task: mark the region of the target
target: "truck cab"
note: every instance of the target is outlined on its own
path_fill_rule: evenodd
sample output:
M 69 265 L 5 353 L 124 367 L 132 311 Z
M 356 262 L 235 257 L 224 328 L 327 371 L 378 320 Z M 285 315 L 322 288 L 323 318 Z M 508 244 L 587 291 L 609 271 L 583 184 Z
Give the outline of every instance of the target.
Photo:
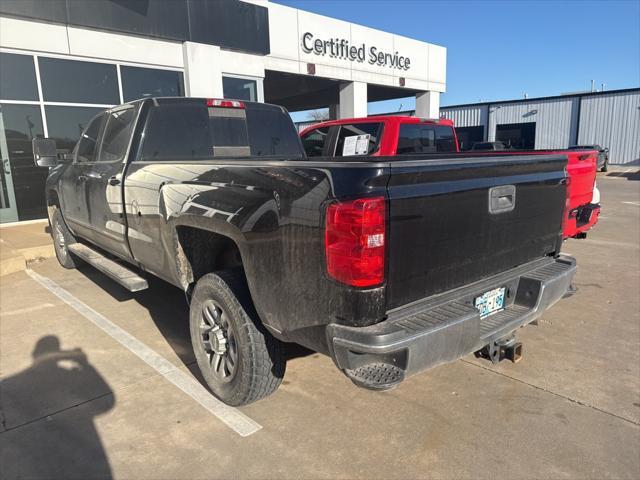
M 416 154 L 458 152 L 458 142 L 452 120 L 443 119 L 425 119 L 416 117 L 391 115 L 334 120 L 311 126 L 300 133 L 307 157 L 317 157 L 322 156 L 337 157 L 361 155 L 384 156 Z M 353 146 L 346 138 L 359 136 L 360 142 Z

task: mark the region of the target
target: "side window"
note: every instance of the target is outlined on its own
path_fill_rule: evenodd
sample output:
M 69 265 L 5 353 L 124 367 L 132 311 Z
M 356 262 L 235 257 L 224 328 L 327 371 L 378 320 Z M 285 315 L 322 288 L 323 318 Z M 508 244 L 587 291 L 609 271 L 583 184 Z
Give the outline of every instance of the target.
M 436 152 L 436 133 L 432 125 L 412 124 L 401 124 L 400 126 L 397 150 L 397 155 L 409 154 L 431 153 Z
M 373 153 L 377 150 L 382 128 L 382 123 L 376 122 L 371 123 L 365 123 L 341 125 L 338 136 L 334 156 L 338 157 L 342 156 L 365 155 Z
M 161 161 L 202 159 L 211 158 L 213 154 L 209 131 L 209 118 L 205 107 L 197 105 L 170 105 L 152 107 L 145 129 L 145 137 L 140 159 L 144 161 Z
M 131 105 L 111 112 L 108 116 L 105 132 L 103 136 L 101 150 L 99 160 L 106 162 L 123 160 L 127 150 L 129 142 L 136 118 L 137 110 L 135 106 Z
M 436 140 L 436 150 L 439 152 L 455 152 L 456 148 L 453 130 L 451 126 L 439 125 L 435 126 Z
M 103 113 L 91 120 L 88 126 L 82 134 L 76 149 L 76 162 L 94 162 L 97 152 L 97 142 L 106 118 L 106 113 Z
M 328 138 L 329 128 L 327 127 L 321 127 L 308 132 L 302 139 L 303 147 L 308 157 L 317 157 L 323 155 L 325 144 Z
M 265 108 L 258 105 L 254 105 L 249 109 L 247 109 L 247 125 L 250 142 L 250 152 L 252 156 L 260 157 L 279 156 L 285 156 L 291 158 L 302 158 L 302 154 L 300 146 L 300 140 L 290 117 L 282 111 L 271 107 Z

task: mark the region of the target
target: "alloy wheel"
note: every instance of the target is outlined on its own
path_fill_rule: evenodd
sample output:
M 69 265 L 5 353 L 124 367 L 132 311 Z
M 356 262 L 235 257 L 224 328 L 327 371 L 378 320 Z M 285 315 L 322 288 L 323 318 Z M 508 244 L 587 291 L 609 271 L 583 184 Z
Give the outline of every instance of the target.
M 208 364 L 213 374 L 222 382 L 230 382 L 235 375 L 237 369 L 238 357 L 238 352 L 233 329 L 225 312 L 220 305 L 211 300 L 205 303 L 202 308 L 200 325 L 201 343 L 208 357 Z

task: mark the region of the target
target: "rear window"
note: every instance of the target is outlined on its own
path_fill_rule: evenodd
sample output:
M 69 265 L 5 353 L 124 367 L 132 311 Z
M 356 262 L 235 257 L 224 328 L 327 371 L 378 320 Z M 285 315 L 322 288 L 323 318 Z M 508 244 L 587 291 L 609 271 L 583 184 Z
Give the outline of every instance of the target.
M 456 151 L 455 141 L 452 127 L 447 126 L 426 124 L 401 124 L 400 127 L 397 151 L 397 155 L 408 154 L 415 154 L 441 152 L 452 152 Z
M 194 104 L 167 104 L 153 107 L 150 113 L 145 130 L 145 137 L 141 155 L 142 161 L 179 161 L 202 160 L 225 157 L 264 157 L 281 156 L 301 158 L 302 154 L 298 137 L 294 126 L 286 114 L 279 110 L 258 107 L 245 109 L 210 107 Z
M 253 108 L 247 110 L 247 125 L 249 134 L 251 155 L 259 157 L 281 156 L 299 158 L 303 158 L 299 136 L 295 127 L 289 116 L 285 112 L 271 108 L 265 108 L 256 104 Z
M 337 139 L 335 152 L 334 156 L 338 157 L 342 156 L 365 155 L 373 153 L 378 149 L 379 141 L 382 131 L 382 123 L 378 122 L 370 123 L 347 124 L 339 126 L 340 128 Z

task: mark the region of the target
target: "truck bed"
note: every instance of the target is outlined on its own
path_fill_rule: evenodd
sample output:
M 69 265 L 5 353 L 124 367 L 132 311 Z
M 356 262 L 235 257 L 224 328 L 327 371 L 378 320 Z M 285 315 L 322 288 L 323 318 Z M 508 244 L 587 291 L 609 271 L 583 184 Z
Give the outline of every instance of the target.
M 279 339 L 294 341 L 319 351 L 327 351 L 325 328 L 330 322 L 362 327 L 383 321 L 389 310 L 537 259 L 560 253 L 561 228 L 566 192 L 564 155 L 490 157 L 465 154 L 447 155 L 434 154 L 408 160 L 404 157 L 360 157 L 341 162 L 334 159 L 253 161 L 240 159 L 157 164 L 142 162 L 131 163 L 124 184 L 124 195 L 129 224 L 129 242 L 134 256 L 149 271 L 185 289 L 185 277 L 176 264 L 176 229 L 206 227 L 225 234 L 239 247 L 252 298 L 263 322 Z M 330 203 L 371 196 L 384 196 L 388 210 L 385 279 L 381 285 L 368 288 L 353 288 L 336 281 L 327 274 L 324 239 L 325 210 Z M 489 213 L 490 189 L 511 185 L 515 190 L 514 209 L 500 213 Z M 148 197 L 151 192 L 159 192 L 159 200 Z M 166 182 L 167 178 L 179 178 L 180 182 Z

